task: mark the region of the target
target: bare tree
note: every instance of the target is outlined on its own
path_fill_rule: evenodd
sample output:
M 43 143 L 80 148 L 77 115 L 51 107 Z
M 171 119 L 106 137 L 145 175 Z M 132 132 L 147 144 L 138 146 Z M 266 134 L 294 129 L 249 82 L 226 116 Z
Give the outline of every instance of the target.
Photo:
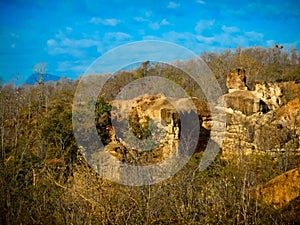
M 47 63 L 43 62 L 39 62 L 41 63 L 36 63 L 38 64 L 34 65 L 33 69 L 35 75 L 36 74 L 38 76 L 38 80 L 39 84 L 43 82 L 44 76 L 45 75 L 46 75 L 48 71 L 48 67 Z

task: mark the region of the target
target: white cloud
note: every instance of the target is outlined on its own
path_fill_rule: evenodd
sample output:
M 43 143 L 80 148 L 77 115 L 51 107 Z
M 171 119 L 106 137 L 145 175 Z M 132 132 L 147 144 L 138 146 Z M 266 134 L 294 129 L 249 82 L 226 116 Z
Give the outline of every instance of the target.
M 210 44 L 215 41 L 215 37 L 208 37 L 200 35 L 197 35 L 196 37 L 199 42 L 204 42 L 202 43 Z
M 149 26 L 152 30 L 158 30 L 160 28 L 160 24 L 156 22 L 151 22 L 150 21 Z
M 47 40 L 47 45 L 48 47 L 55 46 L 57 44 L 55 40 L 54 39 L 51 39 Z
M 144 37 L 143 35 L 143 40 L 163 40 L 157 36 L 151 35 L 145 35 Z
M 205 1 L 203 0 L 197 0 L 196 2 L 200 4 L 205 4 Z
M 85 51 L 85 49 L 94 46 L 99 48 L 100 42 L 95 40 L 89 39 L 77 39 L 79 40 L 63 37 L 65 38 L 59 38 L 58 40 L 52 39 L 47 40 L 47 48 L 48 54 L 53 55 L 57 55 L 64 54 L 71 55 L 75 57 L 80 57 L 84 55 Z
M 83 52 L 78 49 L 62 47 L 58 45 L 56 46 L 47 46 L 47 48 L 48 54 L 53 55 L 59 55 L 66 54 L 71 55 L 75 57 L 81 57 L 83 54 Z
M 132 36 L 126 33 L 120 32 L 109 32 L 104 35 L 104 41 L 107 41 L 108 43 L 112 41 L 127 41 L 131 39 L 132 37 Z
M 187 32 L 182 32 L 184 33 L 172 31 L 164 34 L 163 35 L 163 39 L 169 41 L 177 43 L 184 43 L 188 41 L 193 42 L 197 41 L 196 40 L 196 36 L 194 34 Z
M 268 47 L 274 46 L 276 43 L 276 41 L 274 40 L 267 40 L 266 42 Z
M 227 33 L 235 33 L 240 31 L 241 30 L 237 27 L 233 26 L 227 26 L 223 25 L 222 28 L 223 31 Z
M 174 9 L 180 7 L 180 4 L 172 1 L 171 0 L 168 4 L 167 8 Z
M 221 32 L 219 33 L 214 36 L 214 43 L 215 43 L 220 46 L 224 46 L 224 48 L 234 48 L 238 46 L 249 47 L 255 45 L 264 45 L 265 41 L 264 40 L 264 35 L 261 33 L 253 31 L 237 31 L 237 27 L 236 29 L 235 27 L 234 32 L 231 32 L 231 29 L 226 30 L 225 28 L 226 32 Z M 222 31 L 224 31 L 224 27 L 221 27 Z
M 196 32 L 198 33 L 202 33 L 204 30 L 211 29 L 212 25 L 213 26 L 215 22 L 215 20 L 202 20 L 198 22 L 195 28 Z
M 189 49 L 197 54 L 199 54 L 203 51 L 213 51 L 218 50 L 216 46 L 211 44 L 211 42 L 215 42 L 214 37 L 206 37 L 189 32 L 184 32 L 184 33 L 172 31 L 170 32 L 164 33 L 162 36 L 162 40 L 167 41 L 173 42 L 183 46 Z
M 162 18 L 162 22 L 161 20 L 160 25 L 170 25 L 169 21 L 168 20 L 164 18 L 163 20 Z
M 66 47 L 83 48 L 88 48 L 93 46 L 97 46 L 99 42 L 100 41 L 96 41 L 91 39 L 81 39 L 77 40 L 66 38 L 61 41 L 61 45 Z
M 131 40 L 132 36 L 129 34 L 122 32 L 113 32 L 101 33 L 96 31 L 92 34 L 83 34 L 78 38 L 70 37 L 60 30 L 57 35 L 53 38 L 47 40 L 47 48 L 48 54 L 53 55 L 69 55 L 74 57 L 83 59 L 91 55 L 102 54 L 110 48 L 122 44 Z
M 254 32 L 256 31 L 251 31 L 249 32 L 245 32 L 245 36 L 252 40 L 263 40 L 264 35 L 262 33 Z
M 232 27 L 224 25 L 223 26 L 215 24 L 214 20 L 203 20 L 198 22 L 197 26 L 195 27 L 196 33 L 188 32 L 182 33 L 174 32 L 174 31 L 162 34 L 162 39 L 168 41 L 180 44 L 194 51 L 200 52 L 204 50 L 213 51 L 221 51 L 230 48 L 235 48 L 238 46 L 249 47 L 255 45 L 265 45 L 266 41 L 263 34 L 255 31 L 245 31 L 241 30 L 237 27 L 232 26 Z M 203 34 L 204 31 L 209 31 L 211 28 L 213 25 L 213 29 L 210 35 Z M 268 45 L 272 45 L 273 41 L 267 41 Z
M 134 20 L 138 22 L 148 22 L 149 20 L 142 17 L 134 17 Z
M 163 19 L 159 22 L 151 22 L 149 23 L 149 27 L 153 30 L 159 30 L 161 26 L 165 26 L 170 25 L 169 21 L 168 20 L 164 18 L 165 19 Z
M 147 10 L 142 13 L 144 15 L 140 16 L 137 16 L 133 18 L 135 21 L 140 22 L 151 22 L 151 18 L 153 17 L 153 12 L 151 10 Z
M 104 19 L 97 17 L 93 17 L 90 19 L 90 23 L 92 23 L 96 25 L 103 24 L 101 25 L 110 26 L 114 26 L 118 25 L 121 21 L 114 18 Z
M 68 61 L 61 61 L 57 63 L 57 66 L 56 71 L 63 74 L 67 72 L 69 77 L 73 72 L 74 79 L 75 77 L 76 79 L 77 75 L 81 75 L 87 70 L 90 65 L 95 59 L 93 58 L 87 58 L 89 59 L 84 59 Z
M 73 30 L 74 29 L 70 27 L 66 27 L 66 31 L 69 33 L 71 33 Z

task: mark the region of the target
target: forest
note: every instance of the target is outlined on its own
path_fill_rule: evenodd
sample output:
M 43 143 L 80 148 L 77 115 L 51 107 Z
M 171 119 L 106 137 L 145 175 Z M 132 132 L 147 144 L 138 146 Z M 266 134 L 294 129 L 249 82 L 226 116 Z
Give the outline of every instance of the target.
M 76 142 L 73 131 L 72 118 L 73 99 L 79 80 L 64 79 L 55 82 L 39 79 L 36 84 L 15 86 L 13 82 L 1 84 L 0 91 L 1 156 L 0 163 L 0 224 L 300 224 L 299 211 L 299 196 L 297 202 L 280 208 L 262 201 L 256 193 L 256 189 L 283 173 L 300 167 L 300 155 L 289 157 L 281 152 L 275 156 L 268 153 L 260 154 L 256 152 L 250 155 L 239 154 L 230 158 L 222 156 L 221 152 L 210 166 L 204 172 L 197 169 L 203 153 L 199 151 L 195 152 L 188 162 L 180 171 L 170 178 L 156 184 L 141 186 L 127 186 L 110 181 L 102 177 L 89 165 Z M 200 56 L 213 72 L 224 94 L 229 92 L 226 86 L 226 79 L 229 72 L 237 68 L 244 68 L 247 74 L 247 86 L 253 91 L 255 82 L 282 83 L 300 83 L 300 51 L 293 47 L 285 49 L 279 44 L 269 48 L 258 47 L 229 49 L 221 52 L 204 52 Z M 147 61 L 142 63 L 134 70 L 119 70 L 107 83 L 102 90 L 97 101 L 91 103 L 95 108 L 95 125 L 98 129 L 99 138 L 105 143 L 105 133 L 99 118 L 104 115 L 103 122 L 110 118 L 111 102 L 124 86 L 140 78 L 150 76 L 159 76 L 172 80 L 186 91 L 189 96 L 206 100 L 200 87 L 188 76 L 183 72 L 167 65 Z M 300 90 L 287 88 L 283 91 L 283 106 L 300 97 Z M 150 134 L 140 128 L 133 120 L 131 124 L 135 133 L 144 138 Z M 35 70 L 36 75 L 42 77 L 42 72 Z M 186 60 L 186 66 L 194 66 Z M 295 121 L 296 126 L 300 126 L 300 121 Z

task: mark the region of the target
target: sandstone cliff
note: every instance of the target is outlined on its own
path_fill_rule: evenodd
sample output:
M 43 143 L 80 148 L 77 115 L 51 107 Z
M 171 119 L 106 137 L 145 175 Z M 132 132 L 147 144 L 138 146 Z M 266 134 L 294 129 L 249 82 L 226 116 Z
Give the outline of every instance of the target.
M 236 72 L 229 74 L 227 82 L 230 93 L 224 95 L 226 106 L 225 110 L 227 119 L 226 130 L 222 145 L 222 150 L 226 153 L 231 153 L 235 151 L 242 151 L 249 153 L 256 150 L 264 152 L 269 151 L 274 153 L 279 152 L 289 152 L 294 154 L 298 154 L 300 150 L 299 145 L 300 140 L 299 123 L 300 119 L 299 115 L 300 109 L 299 98 L 296 98 L 284 104 L 284 93 L 279 83 L 264 83 L 256 82 L 254 91 L 247 90 L 235 89 L 231 87 L 240 87 L 241 79 Z M 294 92 L 300 92 L 300 85 L 296 86 L 291 81 L 290 85 L 294 87 Z M 246 75 L 242 73 L 243 77 Z
M 210 110 L 207 103 L 196 98 L 167 98 L 161 95 L 151 96 L 146 95 L 137 97 L 130 100 L 115 100 L 111 102 L 113 109 L 111 112 L 111 123 L 106 123 L 106 135 L 110 141 L 105 145 L 105 150 L 121 161 L 133 164 L 140 164 L 144 165 L 156 163 L 164 160 L 173 153 L 179 154 L 180 150 L 178 144 L 180 139 L 184 139 L 180 134 L 192 135 L 194 128 L 197 128 L 200 132 L 197 137 L 192 138 L 188 144 L 195 144 L 195 151 L 203 151 L 205 148 L 210 135 L 205 123 L 210 120 Z M 185 120 L 185 125 L 189 130 L 184 131 L 181 126 L 182 120 Z M 201 140 L 197 143 L 193 143 L 197 139 Z M 102 121 L 98 120 L 99 124 Z
M 290 101 L 286 102 L 284 92 L 279 84 L 262 83 L 256 82 L 255 90 L 251 91 L 244 85 L 246 77 L 244 70 L 237 70 L 230 74 L 227 82 L 230 93 L 223 95 L 227 107 L 221 107 L 216 103 L 209 104 L 202 100 L 195 98 L 188 99 L 186 98 L 167 98 L 163 95 L 147 96 L 139 96 L 130 100 L 115 100 L 111 102 L 113 109 L 111 112 L 111 119 L 112 125 L 107 126 L 108 145 L 106 147 L 112 154 L 122 160 L 133 161 L 132 158 L 145 158 L 136 156 L 146 154 L 142 149 L 152 149 L 146 158 L 150 156 L 150 161 L 155 162 L 165 159 L 177 146 L 180 130 L 180 114 L 189 113 L 194 109 L 199 119 L 201 125 L 200 130 L 199 142 L 196 151 L 200 151 L 204 150 L 209 138 L 218 143 L 224 154 L 235 154 L 235 152 L 251 153 L 255 151 L 277 153 L 287 153 L 291 155 L 295 155 L 299 154 L 300 148 L 300 98 L 295 98 Z M 216 126 L 219 122 L 221 128 L 225 120 L 227 129 L 217 129 L 211 131 L 212 123 Z M 291 82 L 295 92 L 300 91 L 300 85 L 296 85 Z M 211 109 L 218 113 L 212 119 Z M 285 84 L 285 91 L 287 88 L 287 84 Z

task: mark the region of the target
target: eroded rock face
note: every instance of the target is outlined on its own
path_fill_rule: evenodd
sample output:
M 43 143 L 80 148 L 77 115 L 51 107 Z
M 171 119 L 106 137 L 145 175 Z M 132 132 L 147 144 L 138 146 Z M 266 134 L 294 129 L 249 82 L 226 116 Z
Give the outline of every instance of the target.
M 229 91 L 229 93 L 233 92 L 237 90 L 247 90 L 246 81 L 246 71 L 242 68 L 238 68 L 235 70 L 231 71 L 227 77 L 227 79 L 226 84 Z
M 233 153 L 239 151 L 250 153 L 254 151 L 278 153 L 287 151 L 294 152 L 300 151 L 300 100 L 295 99 L 284 106 L 281 106 L 281 100 L 282 92 L 277 84 L 257 84 L 256 90 L 252 91 L 248 90 L 236 90 L 223 96 L 227 105 L 225 108 L 218 107 L 218 104 L 211 103 L 211 105 L 204 101 L 194 98 L 191 99 L 194 106 L 200 122 L 200 133 L 198 145 L 196 151 L 204 151 L 209 137 L 221 147 L 223 153 Z M 103 132 L 106 129 L 107 150 L 113 155 L 123 161 L 133 163 L 136 159 L 140 159 L 140 162 L 145 164 L 159 162 L 165 159 L 178 147 L 178 141 L 180 138 L 180 115 L 191 113 L 191 102 L 184 98 L 176 99 L 172 99 L 172 105 L 169 99 L 160 95 L 155 96 L 140 96 L 134 99 L 128 100 L 116 100 L 112 102 L 113 108 L 111 112 L 112 117 L 112 126 L 103 127 Z M 223 125 L 226 120 L 226 129 L 219 129 L 215 126 L 219 124 Z M 215 114 L 213 120 L 209 109 L 214 109 Z M 277 100 L 273 101 L 274 95 Z M 214 130 L 211 130 L 214 123 Z M 149 151 L 142 151 L 147 148 Z M 152 139 L 148 139 L 151 135 Z
M 274 110 L 282 105 L 282 101 L 281 99 L 283 95 L 282 91 L 279 85 L 275 83 L 264 83 L 256 82 L 255 85 L 255 90 L 256 94 L 262 101 L 266 103 L 269 109 Z
M 268 151 L 273 152 L 300 151 L 300 130 L 296 124 L 300 124 L 300 114 L 296 113 L 300 111 L 300 103 L 295 99 L 282 107 L 282 102 L 283 92 L 278 83 L 264 83 L 256 82 L 254 91 L 246 90 L 240 90 L 244 87 L 241 79 L 246 79 L 244 71 L 240 72 L 237 70 L 228 75 L 227 84 L 229 89 L 229 93 L 224 95 L 226 106 L 227 123 L 222 146 L 223 153 L 228 153 L 241 150 L 249 153 L 255 150 L 264 152 Z
M 178 127 L 180 123 L 180 117 L 178 113 L 177 113 L 175 109 L 162 108 L 160 111 L 161 119 L 161 120 L 164 125 L 171 124 L 173 123 L 174 128 L 176 126 Z
M 196 151 L 202 151 L 199 149 L 205 149 L 209 136 L 209 130 L 197 127 L 200 131 L 200 137 L 186 137 L 193 134 L 193 127 L 196 124 L 201 127 L 202 121 L 202 115 L 207 121 L 210 115 L 209 108 L 196 108 L 199 107 L 208 107 L 207 103 L 195 98 L 189 99 L 187 98 L 171 99 L 157 94 L 157 96 L 140 96 L 134 99 L 128 100 L 115 100 L 111 102 L 113 109 L 111 112 L 111 120 L 112 126 L 107 127 L 109 138 L 106 139 L 111 141 L 104 148 L 121 161 L 133 164 L 139 164 L 144 165 L 156 163 L 164 160 L 172 153 L 180 154 L 180 152 L 177 153 L 179 140 L 182 138 L 190 138 L 189 142 L 194 146 Z M 184 119 L 186 126 L 184 131 L 182 131 L 181 123 Z M 194 123 L 196 122 L 194 118 L 198 118 L 199 123 Z M 180 136 L 181 131 L 187 135 Z M 194 143 L 199 139 L 201 144 Z
M 262 104 L 259 97 L 255 95 L 256 94 L 251 91 L 245 90 L 238 90 L 240 91 L 235 91 L 225 95 L 225 101 L 228 108 L 239 111 L 245 115 L 249 116 L 260 111 L 261 109 L 261 104 Z
M 258 112 L 265 113 L 269 112 L 270 110 L 274 110 L 278 108 L 282 105 L 282 99 L 283 94 L 281 89 L 278 84 L 264 83 L 256 82 L 254 91 L 248 90 L 246 86 L 246 75 L 245 70 L 240 69 L 236 69 L 229 74 L 227 78 L 227 86 L 230 93 L 224 95 L 227 107 L 232 109 L 237 110 L 248 116 Z
M 275 111 L 275 119 L 279 121 L 286 126 L 292 127 L 296 129 L 298 135 L 300 135 L 300 97 L 299 97 L 290 101 L 286 104 Z
M 282 152 L 283 153 L 287 151 L 293 154 L 300 150 L 300 138 L 297 127 L 290 125 L 290 120 L 278 119 L 277 112 L 280 108 L 275 111 L 270 111 L 267 113 L 263 114 L 259 112 L 248 116 L 236 110 L 226 110 L 227 119 L 227 124 L 222 145 L 222 150 L 224 154 L 228 153 L 229 154 L 241 151 L 245 153 L 250 153 L 254 151 L 276 153 Z M 281 114 L 283 119 L 288 117 Z M 299 106 L 298 110 L 300 110 Z

